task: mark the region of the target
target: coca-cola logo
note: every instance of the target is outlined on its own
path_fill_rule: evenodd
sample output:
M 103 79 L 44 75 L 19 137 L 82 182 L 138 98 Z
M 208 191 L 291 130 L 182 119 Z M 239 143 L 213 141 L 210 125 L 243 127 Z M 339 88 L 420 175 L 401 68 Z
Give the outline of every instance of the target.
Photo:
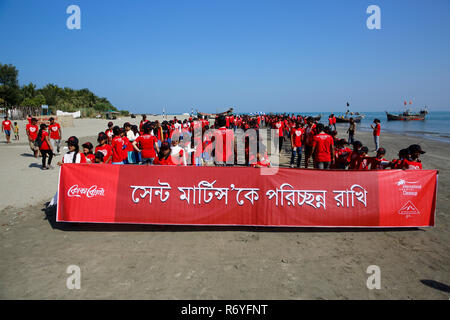
M 88 188 L 84 188 L 80 187 L 77 185 L 73 185 L 68 191 L 67 193 L 68 197 L 80 197 L 85 196 L 88 198 L 92 198 L 96 196 L 104 196 L 104 189 L 100 188 L 96 185 L 94 185 Z

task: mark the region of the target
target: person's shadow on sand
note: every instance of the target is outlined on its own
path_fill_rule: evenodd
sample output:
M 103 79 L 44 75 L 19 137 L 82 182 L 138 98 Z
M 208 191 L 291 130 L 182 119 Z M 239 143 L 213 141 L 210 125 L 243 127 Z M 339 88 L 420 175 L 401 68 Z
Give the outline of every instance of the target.
M 35 163 L 31 163 L 29 166 L 29 168 L 38 168 L 42 169 L 42 165 L 40 164 Z
M 52 206 L 48 206 L 50 202 L 47 202 L 42 210 L 45 214 L 44 220 L 48 220 L 52 228 L 64 231 L 92 231 L 101 232 L 124 231 L 132 232 L 133 231 L 147 231 L 170 232 L 183 232 L 206 231 L 240 231 L 263 232 L 307 233 L 350 232 L 383 232 L 388 231 L 393 232 L 416 231 L 424 231 L 419 228 L 412 227 L 404 228 L 346 228 L 292 227 L 269 227 L 247 226 L 221 226 L 207 225 L 203 226 L 185 225 L 163 225 L 141 224 L 124 224 L 102 223 L 84 223 L 62 222 L 57 222 L 56 217 L 57 205 Z
M 32 154 L 27 153 L 23 153 L 21 154 L 20 155 L 20 156 L 27 157 L 33 157 L 34 159 L 34 155 Z
M 450 286 L 444 284 L 440 282 L 433 280 L 420 280 L 421 283 L 434 289 L 448 293 L 450 293 Z

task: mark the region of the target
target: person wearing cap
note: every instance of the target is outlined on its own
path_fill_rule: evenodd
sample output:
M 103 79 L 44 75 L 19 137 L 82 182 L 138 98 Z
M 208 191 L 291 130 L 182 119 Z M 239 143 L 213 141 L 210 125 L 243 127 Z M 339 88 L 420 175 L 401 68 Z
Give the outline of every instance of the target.
M 79 141 L 77 137 L 73 136 L 71 136 L 66 142 L 68 146 L 69 151 L 63 156 L 62 161 L 58 162 L 60 166 L 65 163 L 86 163 L 86 159 L 84 155 L 79 149 Z
M 386 153 L 386 151 L 384 148 L 380 147 L 377 152 L 376 156 L 370 159 L 370 170 L 383 170 L 390 166 L 390 161 L 386 160 L 384 157 Z
M 41 153 L 42 157 L 42 170 L 47 170 L 51 168 L 51 163 L 53 156 L 53 148 L 50 142 L 49 135 L 47 131 L 47 126 L 44 122 L 40 125 L 40 129 L 36 138 L 35 143 Z M 46 164 L 47 157 L 48 155 L 48 164 Z
M 158 165 L 175 165 L 177 164 L 172 161 L 170 146 L 168 142 L 165 141 L 161 143 L 160 151 L 158 153 L 157 157 L 154 159 L 153 164 Z
M 95 156 L 93 152 L 93 147 L 92 143 L 88 142 L 87 142 L 82 145 L 83 151 L 84 156 L 85 154 L 86 162 L 89 163 L 95 163 Z
M 391 162 L 390 167 L 393 169 L 406 169 L 405 159 L 406 160 L 407 160 L 409 156 L 409 150 L 407 149 L 401 149 L 398 154 L 398 159 L 393 159 Z
M 409 155 L 409 156 L 405 161 L 405 168 L 409 170 L 421 170 L 423 169 L 421 160 L 419 159 L 420 155 L 426 153 L 426 152 L 422 150 L 421 146 L 417 144 L 413 144 L 408 147 Z
M 113 153 L 112 148 L 107 142 L 108 142 L 108 136 L 103 132 L 99 132 L 97 142 L 99 143 L 97 147 L 95 149 L 95 153 L 100 152 L 104 155 L 103 156 L 104 163 L 109 164 L 111 163 Z
M 7 115 L 6 117 L 5 115 L 4 120 L 2 123 L 2 132 L 4 132 L 6 137 L 6 143 L 11 143 L 10 139 L 11 133 L 12 124 L 10 120 L 9 120 Z
M 60 152 L 60 142 L 62 137 L 62 133 L 61 126 L 57 123 L 55 121 L 53 117 L 50 117 L 49 120 L 50 124 L 48 128 L 50 136 L 50 141 L 54 151 L 56 148 L 56 153 L 55 153 L 57 156 Z
M 103 153 L 99 151 L 100 152 L 95 153 L 95 158 L 94 163 L 98 164 L 99 163 L 103 163 L 104 161 L 104 157 Z
M 371 126 L 371 127 L 373 130 L 373 134 L 375 146 L 375 152 L 378 150 L 380 141 L 380 135 L 381 129 L 380 120 L 378 119 L 374 119 L 373 123 Z

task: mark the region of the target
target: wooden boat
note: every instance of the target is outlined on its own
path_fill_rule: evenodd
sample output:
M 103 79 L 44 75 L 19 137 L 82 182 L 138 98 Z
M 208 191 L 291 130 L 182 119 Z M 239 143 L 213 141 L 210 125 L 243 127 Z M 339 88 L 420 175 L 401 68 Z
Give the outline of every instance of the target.
M 363 116 L 361 115 L 354 115 L 356 116 L 346 117 L 342 116 L 336 117 L 336 123 L 348 123 L 350 122 L 350 118 L 354 118 L 352 119 L 356 122 L 354 123 L 360 123 L 363 118 Z
M 200 116 L 206 116 L 210 119 L 214 119 L 218 116 L 223 115 L 225 116 L 234 114 L 233 113 L 233 108 L 230 108 L 230 109 L 224 112 L 218 113 L 208 113 L 198 112 L 197 110 L 197 115 Z
M 390 121 L 423 121 L 428 113 L 429 112 L 425 109 L 421 109 L 419 113 L 414 114 L 409 110 L 407 110 L 401 114 L 396 115 L 394 114 L 388 113 L 386 110 L 387 120 Z

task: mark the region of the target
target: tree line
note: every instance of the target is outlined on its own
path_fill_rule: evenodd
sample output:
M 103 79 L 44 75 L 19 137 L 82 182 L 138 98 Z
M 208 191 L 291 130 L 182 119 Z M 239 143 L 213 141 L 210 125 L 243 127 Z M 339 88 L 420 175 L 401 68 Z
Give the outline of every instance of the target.
M 27 85 L 20 86 L 18 79 L 19 72 L 14 65 L 0 63 L 0 107 L 7 108 L 19 106 L 34 107 L 38 107 L 42 105 L 48 105 L 51 113 L 55 114 L 57 109 L 68 112 L 82 111 L 83 116 L 89 117 L 94 116 L 99 113 L 111 110 L 116 111 L 120 111 L 114 107 L 106 97 L 99 97 L 88 89 L 83 89 L 77 90 L 67 87 L 62 88 L 54 84 L 48 84 L 41 88 L 37 88 L 36 85 L 31 82 Z M 121 110 L 121 115 L 128 115 L 128 111 Z

